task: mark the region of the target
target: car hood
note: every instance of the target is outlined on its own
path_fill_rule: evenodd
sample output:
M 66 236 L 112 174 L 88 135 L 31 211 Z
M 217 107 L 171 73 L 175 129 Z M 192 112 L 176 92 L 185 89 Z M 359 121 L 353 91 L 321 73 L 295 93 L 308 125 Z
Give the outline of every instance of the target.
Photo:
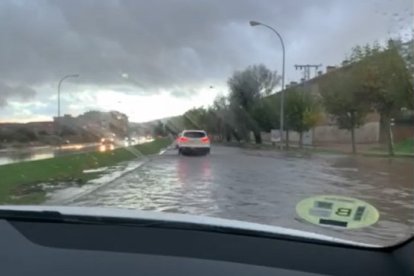
M 55 206 L 34 206 L 26 205 L 24 206 L 4 205 L 0 207 L 0 211 L 4 211 L 57 212 L 63 216 L 75 216 L 87 218 L 91 217 L 124 219 L 140 221 L 138 220 L 152 221 L 158 223 L 175 223 L 183 225 L 187 225 L 197 226 L 197 229 L 205 227 L 208 229 L 218 228 L 226 230 L 227 233 L 238 232 L 247 232 L 251 235 L 266 236 L 282 236 L 294 238 L 300 238 L 309 240 L 348 245 L 361 247 L 378 248 L 382 246 L 372 244 L 362 243 L 334 237 L 327 235 L 311 232 L 276 226 L 233 220 L 201 216 L 178 214 L 157 212 L 143 211 L 127 209 L 113 208 L 91 207 Z

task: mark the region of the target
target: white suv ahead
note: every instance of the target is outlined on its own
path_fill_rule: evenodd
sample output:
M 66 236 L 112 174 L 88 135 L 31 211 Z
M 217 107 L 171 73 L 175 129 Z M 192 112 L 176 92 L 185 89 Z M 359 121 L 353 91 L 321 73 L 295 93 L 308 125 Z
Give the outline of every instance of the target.
M 181 154 L 193 153 L 210 154 L 210 141 L 205 130 L 185 130 L 181 132 L 176 141 L 178 149 L 178 153 Z

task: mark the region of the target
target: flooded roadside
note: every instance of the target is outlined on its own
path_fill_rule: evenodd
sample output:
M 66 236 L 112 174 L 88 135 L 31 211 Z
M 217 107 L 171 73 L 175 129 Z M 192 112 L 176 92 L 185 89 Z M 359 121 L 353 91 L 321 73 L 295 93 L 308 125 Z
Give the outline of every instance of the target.
M 73 199 L 59 202 L 59 197 L 51 192 L 50 196 L 55 198 L 54 204 L 62 205 L 112 207 L 200 215 L 255 222 L 326 234 L 357 241 L 384 244 L 390 244 L 405 238 L 413 233 L 414 219 L 414 160 L 409 158 L 395 159 L 328 154 L 306 154 L 243 150 L 236 148 L 216 147 L 209 157 L 192 157 L 178 156 L 175 151 L 170 151 L 102 186 L 91 184 L 91 187 L 100 187 L 85 192 Z M 296 215 L 295 207 L 298 202 L 307 197 L 327 194 L 358 198 L 375 206 L 380 211 L 380 221 L 371 227 L 364 229 L 350 231 L 324 228 L 301 221 Z M 59 193 L 61 199 L 71 194 L 62 189 Z
M 4 150 L 0 152 L 0 165 L 16 163 L 27 161 L 32 161 L 46 159 L 69 154 L 86 152 L 95 151 L 99 150 L 99 143 L 90 143 L 88 144 L 75 144 L 65 145 L 60 148 L 52 146 L 37 147 L 31 148 L 14 149 L 10 150 Z

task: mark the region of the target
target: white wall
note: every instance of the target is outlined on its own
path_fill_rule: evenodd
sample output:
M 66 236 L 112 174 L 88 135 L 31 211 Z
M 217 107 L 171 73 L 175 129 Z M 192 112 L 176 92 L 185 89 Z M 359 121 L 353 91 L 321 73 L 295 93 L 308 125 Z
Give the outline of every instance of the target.
M 340 129 L 336 126 L 332 125 L 327 125 L 325 126 L 318 126 L 313 129 L 313 139 L 314 143 L 322 143 L 326 142 L 333 143 L 349 143 L 351 140 L 350 132 L 347 130 Z M 357 143 L 375 143 L 379 142 L 380 124 L 379 122 L 369 122 L 360 127 L 355 130 L 355 139 Z
M 324 126 L 318 126 L 313 129 L 308 133 L 308 138 L 304 133 L 304 143 L 320 144 L 321 143 L 350 143 L 351 139 L 350 132 L 346 130 L 340 129 L 334 125 L 326 125 Z M 380 134 L 380 122 L 369 122 L 358 128 L 355 131 L 355 139 L 357 143 L 378 143 Z M 290 130 L 289 135 L 289 141 L 294 143 L 298 143 L 299 139 L 299 133 Z M 271 137 L 270 133 L 262 132 L 262 139 L 264 143 L 271 143 Z M 286 133 L 284 133 L 284 137 L 286 137 Z

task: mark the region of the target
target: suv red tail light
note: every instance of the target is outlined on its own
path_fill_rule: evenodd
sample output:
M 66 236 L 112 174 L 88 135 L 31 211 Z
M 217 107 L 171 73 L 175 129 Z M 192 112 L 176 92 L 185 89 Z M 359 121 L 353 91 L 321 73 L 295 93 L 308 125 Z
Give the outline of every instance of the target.
M 189 141 L 189 139 L 185 137 L 180 137 L 178 140 L 178 142 L 184 143 Z
M 201 142 L 204 143 L 209 143 L 210 141 L 208 137 L 207 136 L 202 138 L 201 137 Z

